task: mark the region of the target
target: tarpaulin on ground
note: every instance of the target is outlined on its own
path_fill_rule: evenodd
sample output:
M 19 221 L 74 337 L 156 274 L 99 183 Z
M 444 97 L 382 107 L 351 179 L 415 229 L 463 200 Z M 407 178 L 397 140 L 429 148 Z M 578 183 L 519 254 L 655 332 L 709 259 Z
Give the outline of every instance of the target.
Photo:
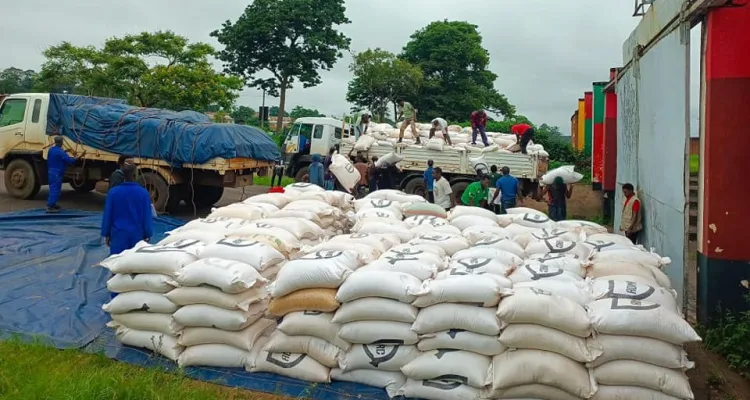
M 278 147 L 268 134 L 254 127 L 232 124 L 214 124 L 206 115 L 191 111 L 174 112 L 169 110 L 135 107 L 125 104 L 122 100 L 63 94 L 50 94 L 47 128 L 48 135 L 61 134 L 74 141 L 101 150 L 119 154 L 164 160 L 177 167 L 187 163 L 200 164 L 215 158 L 234 158 L 239 157 L 270 161 L 274 161 L 280 158 Z
M 93 352 L 104 352 L 108 357 L 136 365 L 158 367 L 173 371 L 175 364 L 146 350 L 123 346 L 115 340 L 112 330 L 104 326 L 110 319 L 100 307 L 111 298 L 105 286 L 110 272 L 95 265 L 107 256 L 108 250 L 100 238 L 101 213 L 67 210 L 57 214 L 46 214 L 40 210 L 0 214 L 0 338 L 18 337 L 46 341 L 59 348 L 78 348 Z M 192 378 L 220 384 L 293 397 L 326 400 L 359 399 L 364 400 L 384 400 L 388 398 L 384 390 L 363 385 L 341 382 L 326 384 L 315 384 L 266 373 L 251 374 L 241 369 L 189 367 L 184 373 Z M 160 241 L 165 232 L 180 226 L 184 221 L 162 217 L 155 219 L 153 240 Z

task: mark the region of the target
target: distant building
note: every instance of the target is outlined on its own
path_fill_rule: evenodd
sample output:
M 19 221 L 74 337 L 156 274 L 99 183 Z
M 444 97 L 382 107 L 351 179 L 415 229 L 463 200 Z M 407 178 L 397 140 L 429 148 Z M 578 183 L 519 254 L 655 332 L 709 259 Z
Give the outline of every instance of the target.
M 225 114 L 224 119 L 223 123 L 234 123 L 234 121 L 232 117 L 228 114 Z M 208 116 L 212 121 L 217 122 L 219 121 L 215 121 L 215 119 L 216 113 L 214 112 L 205 112 L 204 114 Z
M 270 116 L 269 118 L 268 125 L 270 130 L 276 130 L 277 128 L 277 117 L 275 116 Z M 293 119 L 289 117 L 283 117 L 282 122 L 282 126 L 284 129 L 293 124 Z

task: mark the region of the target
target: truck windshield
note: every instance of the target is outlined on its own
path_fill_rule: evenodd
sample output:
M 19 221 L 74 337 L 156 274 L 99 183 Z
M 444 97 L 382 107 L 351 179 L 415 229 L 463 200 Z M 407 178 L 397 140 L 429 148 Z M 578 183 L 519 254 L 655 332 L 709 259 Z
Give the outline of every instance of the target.
M 291 136 L 303 136 L 309 139 L 312 137 L 313 125 L 303 124 L 295 124 L 292 129 L 291 132 Z
M 7 99 L 3 104 L 0 110 L 0 127 L 7 126 L 23 122 L 26 108 L 27 100 L 25 99 Z

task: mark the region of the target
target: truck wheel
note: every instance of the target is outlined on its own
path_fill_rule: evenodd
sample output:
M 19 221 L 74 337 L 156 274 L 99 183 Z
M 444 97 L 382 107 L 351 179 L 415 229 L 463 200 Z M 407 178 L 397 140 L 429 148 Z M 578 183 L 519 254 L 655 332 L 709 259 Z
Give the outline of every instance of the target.
M 180 186 L 170 186 L 163 177 L 156 173 L 152 172 L 145 172 L 140 175 L 141 184 L 148 190 L 152 203 L 157 211 L 161 212 L 165 211 L 172 212 L 176 210 L 183 198 Z
M 419 195 L 417 196 L 426 197 L 427 192 L 426 191 L 426 187 L 425 182 L 417 177 L 412 179 L 408 181 L 404 188 L 404 192 L 408 194 Z
M 34 198 L 38 193 L 41 186 L 31 163 L 24 159 L 17 159 L 10 162 L 4 173 L 4 182 L 7 192 L 12 196 L 24 200 Z
M 309 179 L 309 167 L 305 166 L 298 171 L 295 176 L 295 181 L 298 182 L 307 182 Z
M 196 186 L 193 190 L 193 196 L 185 199 L 187 203 L 194 202 L 196 207 L 197 208 L 202 209 L 209 208 L 218 202 L 224 194 L 224 187 L 206 186 L 202 185 L 200 186 Z
M 458 182 L 452 183 L 451 188 L 454 195 L 458 204 L 462 204 L 461 202 L 461 198 L 464 192 L 468 186 L 469 182 L 464 181 L 460 181 Z
M 86 181 L 78 181 L 74 180 L 70 182 L 71 187 L 78 193 L 87 193 L 92 191 L 96 186 L 97 181 L 84 180 Z

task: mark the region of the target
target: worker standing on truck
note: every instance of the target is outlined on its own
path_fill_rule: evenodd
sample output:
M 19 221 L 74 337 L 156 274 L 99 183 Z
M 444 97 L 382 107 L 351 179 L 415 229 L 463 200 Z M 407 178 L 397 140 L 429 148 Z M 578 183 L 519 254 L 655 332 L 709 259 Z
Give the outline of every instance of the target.
M 447 122 L 442 118 L 436 118 L 432 120 L 432 126 L 429 135 L 429 139 L 433 138 L 437 130 L 439 130 L 443 133 L 443 141 L 449 145 L 452 145 L 447 127 Z
M 642 223 L 641 202 L 635 193 L 633 184 L 625 183 L 622 187 L 623 194 L 625 199 L 623 207 L 620 230 L 635 244 L 638 244 L 640 238 L 640 234 L 643 228 Z
M 505 166 L 501 169 L 503 176 L 498 179 L 496 185 L 497 190 L 493 198 L 492 203 L 495 203 L 498 196 L 500 196 L 501 214 L 507 214 L 508 209 L 516 207 L 516 203 L 517 199 L 523 205 L 523 200 L 518 179 L 510 175 L 510 171 L 509 167 Z
M 47 157 L 49 193 L 46 212 L 51 213 L 58 212 L 62 209 L 57 203 L 59 200 L 65 171 L 68 165 L 74 165 L 75 161 L 81 158 L 85 155 L 85 151 L 79 156 L 75 158 L 71 157 L 62 149 L 63 141 L 63 137 L 58 135 L 54 137 L 54 145 L 49 149 Z
M 487 205 L 488 191 L 490 181 L 490 177 L 487 175 L 483 175 L 479 181 L 471 183 L 464 191 L 461 198 L 463 204 L 469 206 L 476 206 L 486 208 Z
M 134 180 L 136 169 L 134 165 L 126 164 L 123 169 L 124 182 L 109 191 L 106 198 L 101 230 L 101 234 L 110 250 L 110 255 L 118 254 L 133 247 L 142 240 L 149 241 L 153 234 L 153 222 L 149 192 Z
M 427 196 L 428 203 L 435 203 L 435 199 L 433 190 L 434 184 L 433 167 L 434 163 L 431 159 L 426 162 L 428 166 L 423 175 L 423 179 L 425 183 L 426 192 Z
M 490 146 L 486 134 L 486 126 L 488 119 L 487 115 L 484 110 L 478 110 L 471 113 L 470 119 L 472 130 L 472 145 L 476 145 L 477 133 L 481 134 L 482 141 L 485 147 Z
M 557 176 L 551 185 L 545 186 L 542 190 L 541 196 L 548 195 L 548 213 L 550 219 L 556 222 L 565 220 L 567 217 L 567 199 L 570 199 L 572 195 L 572 185 L 566 185 L 562 177 Z
M 532 126 L 528 124 L 522 123 L 520 124 L 516 124 L 511 127 L 511 132 L 516 135 L 517 139 L 517 143 L 519 144 L 522 154 L 527 154 L 527 146 L 529 142 L 533 139 L 534 134 L 534 130 Z
M 438 167 L 434 169 L 434 177 L 435 179 L 434 186 L 435 204 L 441 206 L 447 211 L 448 211 L 455 206 L 456 200 L 449 182 L 442 174 L 442 169 Z
M 371 116 L 369 112 L 365 112 L 359 116 L 355 124 L 354 130 L 355 136 L 355 140 L 358 140 L 361 135 L 367 134 L 368 127 L 371 120 Z
M 400 128 L 399 138 L 398 142 L 401 143 L 402 142 L 405 130 L 411 125 L 412 133 L 416 140 L 416 144 L 421 144 L 420 140 L 420 136 L 416 130 L 416 110 L 409 102 L 405 102 L 403 99 L 398 99 L 397 103 L 398 105 L 398 113 L 397 120 L 403 117 L 403 121 Z

